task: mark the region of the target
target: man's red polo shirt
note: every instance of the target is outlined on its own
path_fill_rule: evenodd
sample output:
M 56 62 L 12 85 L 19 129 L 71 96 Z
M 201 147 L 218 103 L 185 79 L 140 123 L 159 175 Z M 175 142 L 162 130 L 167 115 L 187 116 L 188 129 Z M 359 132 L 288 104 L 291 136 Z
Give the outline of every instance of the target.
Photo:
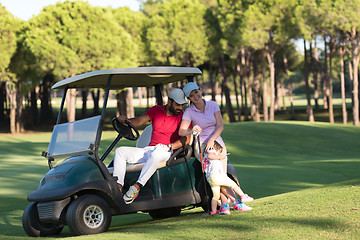
M 173 115 L 167 116 L 166 114 L 165 105 L 156 105 L 147 110 L 145 114 L 149 116 L 152 122 L 152 134 L 151 141 L 149 146 L 153 146 L 161 143 L 166 145 L 175 142 L 181 138 L 178 133 L 183 113 L 182 113 L 177 116 Z

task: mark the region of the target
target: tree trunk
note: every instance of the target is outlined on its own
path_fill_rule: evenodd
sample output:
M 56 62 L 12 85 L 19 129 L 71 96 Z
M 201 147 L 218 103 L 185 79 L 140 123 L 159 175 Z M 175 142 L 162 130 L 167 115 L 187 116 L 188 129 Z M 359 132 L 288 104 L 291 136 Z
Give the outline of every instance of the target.
M 359 55 L 360 41 L 359 39 L 356 43 L 356 37 L 357 33 L 356 31 L 356 27 L 353 27 L 351 34 L 352 35 L 353 63 L 353 96 L 354 100 L 353 109 L 353 119 L 354 123 L 352 123 L 356 126 L 359 126 L 359 105 L 358 86 L 359 86 L 358 81 L 358 75 L 359 59 Z
M 134 112 L 134 108 L 132 103 L 133 97 L 133 90 L 132 88 L 128 88 L 128 89 L 122 91 L 116 95 L 117 101 L 117 115 L 123 115 L 129 117 L 127 118 L 132 118 L 135 116 Z
M 263 52 L 262 70 L 263 84 L 263 109 L 264 121 L 267 122 L 269 121 L 268 108 L 268 104 L 267 87 L 266 71 L 265 60 L 265 52 Z
M 82 118 L 85 118 L 87 115 L 87 99 L 89 91 L 89 89 L 84 89 L 81 91 L 82 99 L 82 109 L 81 114 Z
M 250 87 L 249 94 L 252 90 L 253 88 L 252 97 L 252 102 L 251 106 L 252 116 L 255 121 L 256 122 L 260 122 L 260 79 L 259 81 L 260 76 L 258 70 L 258 64 L 257 64 L 254 59 L 253 64 L 253 81 L 252 81 L 252 77 L 250 74 L 249 79 L 249 84 L 250 86 L 250 82 L 253 86 L 251 89 Z M 252 82 L 254 83 L 252 84 L 251 82 Z M 250 65 L 249 68 L 250 70 Z
M 211 89 L 211 98 L 214 102 L 216 100 L 216 96 L 215 85 L 213 75 L 214 75 L 213 68 L 212 64 L 210 62 L 209 71 L 209 77 Z
M 329 101 L 329 121 L 330 123 L 334 123 L 334 119 L 333 104 L 333 95 L 332 76 L 332 55 L 333 55 L 335 50 L 334 43 L 335 40 L 332 37 L 330 40 L 330 46 L 329 61 L 329 65 L 328 84 L 328 90 L 327 94 Z
M 270 108 L 270 121 L 274 121 L 275 109 L 275 72 L 274 59 L 274 55 L 275 53 L 270 48 L 267 52 L 267 58 L 269 66 L 270 74 L 270 93 L 271 97 Z
M 327 70 L 325 70 L 325 67 L 323 67 L 322 70 L 323 70 L 321 78 L 322 86 L 323 103 L 323 109 L 328 109 L 328 100 L 326 95 L 327 87 Z M 323 66 L 325 66 L 328 63 L 324 63 Z
M 124 109 L 124 100 L 122 98 L 121 92 L 120 92 L 116 94 L 116 100 L 117 104 L 116 111 L 116 116 L 123 115 L 127 116 L 126 115 L 126 109 Z
M 244 47 L 241 50 L 241 63 L 243 67 L 240 75 L 241 85 L 241 92 L 242 100 L 241 98 L 242 104 L 242 111 L 245 118 L 245 120 L 247 120 L 249 115 L 247 99 L 247 90 L 246 83 L 248 82 L 249 84 L 249 98 L 251 102 L 252 95 L 251 97 L 250 95 L 252 90 L 250 84 L 249 78 L 250 74 L 250 61 L 251 53 L 249 52 L 246 54 Z M 246 80 L 247 78 L 249 80 L 247 81 Z
M 312 65 L 311 63 L 313 75 L 314 89 L 314 95 L 315 105 L 315 109 L 319 109 L 319 89 L 318 74 L 318 68 L 319 62 L 318 49 L 316 45 L 316 39 L 315 42 L 315 46 L 313 50 L 310 44 L 312 57 Z
M 225 95 L 226 107 L 230 122 L 235 122 L 235 118 L 231 102 L 230 91 L 228 87 L 227 78 L 227 74 L 225 64 L 224 55 L 222 52 L 220 55 L 220 64 L 222 72 L 222 83 L 224 95 Z
M 147 104 L 148 94 L 147 87 L 143 87 L 143 91 L 142 89 L 144 95 L 143 99 L 144 98 L 143 102 L 144 100 Z M 146 106 L 146 104 L 142 105 L 145 106 Z
M 306 41 L 304 38 L 304 71 L 305 83 L 307 102 L 307 107 L 308 119 L 310 122 L 314 122 L 315 121 L 314 118 L 313 111 L 311 103 L 310 86 L 310 82 L 308 74 L 308 63 L 307 59 L 308 59 L 306 47 Z
M 151 98 L 150 91 L 150 87 L 146 87 L 146 91 L 147 99 L 146 104 L 147 108 L 150 108 L 150 96 Z
M 52 113 L 50 102 L 51 101 L 49 89 L 50 89 L 50 86 L 53 81 L 53 76 L 52 74 L 48 74 L 43 78 L 43 82 L 41 88 L 41 92 L 40 96 L 41 102 L 41 109 L 40 113 L 42 121 L 43 120 L 47 120 L 51 119 L 53 114 Z
M 10 108 L 10 112 L 9 116 L 10 120 L 10 132 L 11 134 L 15 134 L 16 132 L 16 89 L 14 84 L 9 84 L 9 83 L 5 85 L 6 87 L 6 92 L 9 99 Z
M 219 108 L 223 109 L 224 107 L 224 90 L 223 79 L 223 75 L 220 76 L 221 80 L 221 83 L 219 83 L 218 88 L 222 89 L 220 91 L 221 107 Z M 221 71 L 220 69 L 219 72 Z
M 127 109 L 127 113 L 130 118 L 134 118 L 135 116 L 133 102 L 133 88 L 128 88 L 126 92 L 127 92 L 126 95 L 126 99 L 127 105 L 126 103 Z
M 279 104 L 280 100 L 279 99 L 282 94 L 281 93 L 281 81 L 279 79 L 279 72 L 276 68 L 275 70 L 275 105 L 274 109 L 275 113 L 279 111 L 280 109 L 280 102 Z
M 350 91 L 349 91 L 351 99 L 352 106 L 353 108 L 354 103 L 353 92 L 352 94 L 353 84 L 353 74 L 352 67 L 351 58 L 348 53 L 347 60 L 348 64 L 349 78 Z
M 241 115 L 242 113 L 241 108 L 239 102 L 238 90 L 237 85 L 236 77 L 238 74 L 239 69 L 240 71 L 240 65 L 237 63 L 235 63 L 236 67 L 234 65 L 233 74 L 233 80 L 235 93 L 235 97 L 236 101 L 238 114 L 237 113 L 238 117 L 238 121 L 241 122 Z M 241 88 L 241 84 L 240 82 L 240 86 Z M 241 97 L 242 99 L 242 96 Z
M 139 103 L 138 102 L 139 106 L 142 106 L 143 92 L 143 88 L 141 87 L 137 87 L 137 92 Z
M 254 85 L 253 77 L 251 74 L 248 78 L 249 93 L 250 107 L 250 115 L 253 120 L 255 119 L 256 111 L 256 105 L 254 88 L 253 84 Z M 253 70 L 255 73 L 255 64 Z
M 91 90 L 91 94 L 93 101 L 94 105 L 93 114 L 95 116 L 100 114 L 99 105 L 100 94 L 100 90 L 98 89 L 95 93 L 94 89 L 92 92 Z
M 23 124 L 23 120 L 22 115 L 23 111 L 22 107 L 23 97 L 21 93 L 20 92 L 20 84 L 18 81 L 16 84 L 16 132 L 19 133 L 24 131 Z
M 324 59 L 325 61 L 324 66 L 324 70 L 323 87 L 323 93 L 324 105 L 324 109 L 329 109 L 329 82 L 328 77 L 329 79 L 328 73 L 329 75 L 328 66 L 328 61 L 329 59 L 327 49 L 327 45 L 328 45 L 326 41 L 326 37 L 324 35 Z
M 286 93 L 285 88 L 285 80 L 284 80 L 285 78 L 284 77 L 280 77 L 279 83 L 280 85 L 279 92 L 281 97 L 282 103 L 282 110 L 284 110 L 285 112 L 286 108 L 286 101 L 285 97 Z
M 347 118 L 346 99 L 345 83 L 344 66 L 344 48 L 341 42 L 340 44 L 339 50 L 340 64 L 341 68 L 340 69 L 341 89 L 342 104 L 342 108 L 343 124 L 346 125 L 347 123 Z
M 5 88 L 6 82 L 0 82 L 0 119 L 4 119 L 5 117 L 5 113 L 4 115 L 5 109 L 5 104 L 6 94 L 6 90 Z
M 259 80 L 257 79 L 254 78 L 256 78 L 257 70 L 257 64 L 253 64 L 253 74 L 250 74 L 250 72 L 245 73 L 247 74 L 249 90 L 250 109 L 250 115 L 253 120 L 255 120 L 256 116 L 256 100 L 258 96 L 256 95 L 258 94 L 255 89 L 256 89 L 256 83 L 259 84 Z M 257 82 L 255 81 L 257 80 Z M 250 66 L 249 67 L 250 69 Z
M 287 57 L 284 53 L 283 58 L 284 66 L 284 70 L 286 78 L 290 100 L 291 118 L 293 121 L 295 118 L 295 114 L 294 110 L 293 101 L 292 89 L 290 79 L 288 72 L 288 62 Z
M 30 108 L 31 114 L 30 112 L 31 118 L 31 126 L 36 125 L 37 121 L 38 111 L 37 103 L 38 95 L 37 88 L 39 87 L 35 87 L 32 91 L 31 93 L 30 100 L 31 105 Z
M 67 92 L 66 98 L 67 108 L 67 118 L 68 122 L 74 122 L 76 119 L 76 100 L 77 90 L 75 89 L 69 89 Z

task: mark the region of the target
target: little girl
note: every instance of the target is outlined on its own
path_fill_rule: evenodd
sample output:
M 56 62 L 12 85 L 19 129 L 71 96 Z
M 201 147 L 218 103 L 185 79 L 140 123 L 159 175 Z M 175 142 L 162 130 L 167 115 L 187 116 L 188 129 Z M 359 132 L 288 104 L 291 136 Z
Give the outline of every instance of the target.
M 240 188 L 234 181 L 230 179 L 224 171 L 222 166 L 221 159 L 226 158 L 226 155 L 222 154 L 223 147 L 215 140 L 213 149 L 210 150 L 204 154 L 203 168 L 206 174 L 207 180 L 211 187 L 213 193 L 213 197 L 211 203 L 211 215 L 217 213 L 217 204 L 220 197 L 220 187 L 225 186 L 230 187 L 235 193 L 241 197 L 245 198 L 249 201 L 252 201 L 254 199 L 243 193 L 243 192 Z M 233 202 L 234 210 L 245 211 L 252 210 L 252 208 L 244 204 L 240 199 L 230 198 Z M 230 209 L 227 202 L 222 205 L 220 209 L 220 213 L 223 212 L 221 209 Z M 229 210 L 223 214 L 230 214 Z

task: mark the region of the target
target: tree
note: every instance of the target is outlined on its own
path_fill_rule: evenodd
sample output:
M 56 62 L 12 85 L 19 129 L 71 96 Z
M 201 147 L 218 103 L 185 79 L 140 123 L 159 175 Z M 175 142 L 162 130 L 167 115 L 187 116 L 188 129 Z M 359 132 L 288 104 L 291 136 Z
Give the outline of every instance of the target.
M 255 49 L 262 49 L 265 53 L 268 64 L 270 75 L 270 121 L 274 121 L 275 107 L 275 61 L 274 57 L 280 46 L 286 43 L 296 35 L 296 25 L 293 24 L 294 20 L 293 10 L 296 5 L 296 1 L 290 0 L 291 1 L 276 0 L 274 1 L 257 1 L 250 5 L 249 6 L 244 13 L 246 21 L 244 29 L 244 39 L 248 45 Z M 265 89 L 264 88 L 264 104 L 267 97 Z M 264 108 L 268 106 L 264 106 Z
M 283 110 L 287 109 L 285 101 L 286 91 L 290 99 L 290 112 L 291 114 L 290 119 L 295 119 L 295 115 L 293 101 L 292 85 L 290 81 L 290 75 L 292 75 L 294 70 L 298 67 L 301 60 L 302 59 L 297 51 L 294 43 L 289 43 L 282 46 L 275 56 L 276 62 L 275 66 L 277 74 L 277 80 L 280 84 L 277 84 L 278 91 L 278 97 L 280 94 L 282 98 Z M 285 90 L 285 92 L 282 91 Z
M 360 20 L 358 17 L 358 12 L 360 1 L 358 0 L 350 0 L 348 1 L 342 0 L 338 1 L 334 1 L 334 15 L 337 16 L 336 20 L 337 20 L 339 28 L 347 37 L 351 44 L 352 57 L 353 61 L 353 72 L 352 70 L 353 87 L 352 91 L 353 95 L 353 121 L 355 126 L 359 126 L 359 83 L 358 76 L 359 62 L 360 40 Z
M 147 19 L 144 13 L 140 11 L 135 12 L 126 7 L 121 7 L 123 8 L 114 9 L 113 13 L 115 21 L 127 31 L 131 35 L 133 40 L 137 46 L 137 50 L 134 54 L 138 57 L 138 61 L 140 65 L 145 65 L 147 64 L 146 60 L 147 58 L 145 46 L 145 36 Z M 125 115 L 129 117 L 135 117 L 134 108 L 132 104 L 133 92 L 133 88 L 127 88 L 116 94 L 118 104 L 117 110 L 118 114 Z M 141 91 L 142 88 L 138 88 L 139 92 L 139 100 L 142 96 Z
M 306 41 L 309 41 L 311 46 L 311 42 L 315 34 L 320 31 L 316 28 L 319 26 L 321 19 L 320 17 L 317 17 L 318 11 L 318 6 L 314 1 L 310 0 L 303 0 L 302 4 L 298 4 L 295 9 L 295 13 L 297 25 L 300 33 L 299 35 L 304 39 L 304 66 L 305 84 L 307 100 L 307 109 L 308 119 L 311 123 L 315 121 L 313 110 L 311 103 L 310 84 L 309 74 L 308 57 L 308 51 L 306 47 Z
M 106 9 L 99 7 L 93 7 L 87 3 L 79 1 L 71 2 L 68 1 L 63 3 L 59 3 L 45 7 L 39 15 L 30 20 L 26 29 L 24 29 L 24 47 L 34 55 L 36 60 L 36 64 L 41 71 L 43 76 L 53 75 L 56 81 L 58 80 L 76 75 L 82 73 L 105 68 L 110 68 L 129 67 L 137 65 L 136 46 L 131 37 L 114 19 L 110 9 Z M 68 121 L 75 121 L 75 101 L 69 99 L 68 103 L 72 103 L 68 108 Z M 74 99 L 76 95 L 76 90 L 71 90 L 70 95 Z
M 343 44 L 342 45 L 342 41 L 338 50 L 339 51 L 340 63 L 340 70 L 341 88 L 342 106 L 343 124 L 346 125 L 347 123 L 347 112 L 346 105 L 345 82 L 344 57 L 345 52 Z
M 9 67 L 12 57 L 16 50 L 17 43 L 17 39 L 16 32 L 22 22 L 11 14 L 0 4 L 0 49 L 1 53 L 0 58 L 0 80 L 1 86 L 5 87 L 7 96 L 9 97 L 10 103 L 10 133 L 20 132 L 21 128 L 19 122 L 20 114 L 21 116 L 20 110 L 22 107 L 20 92 L 20 84 L 15 74 L 10 71 Z M 0 101 L 0 117 L 4 116 L 4 104 L 3 97 Z M 2 84 L 3 81 L 6 84 Z
M 241 121 L 241 110 L 238 98 L 237 76 L 239 76 L 240 82 L 240 90 L 242 101 L 245 99 L 246 107 L 247 109 L 247 100 L 245 88 L 246 83 L 244 82 L 245 66 L 245 54 L 244 45 L 242 39 L 242 34 L 243 10 L 242 2 L 232 1 L 225 1 L 219 0 L 217 8 L 217 18 L 220 29 L 219 35 L 221 36 L 220 55 L 225 54 L 229 57 L 228 65 L 227 69 L 232 72 L 236 103 L 238 112 L 238 120 Z M 227 100 L 227 108 L 230 120 L 231 121 L 235 121 L 235 119 L 232 112 L 231 101 L 229 96 L 227 96 L 228 89 L 226 76 L 224 74 L 223 79 L 225 80 L 223 83 L 225 91 L 225 96 Z M 220 57 L 220 65 L 225 67 L 224 58 Z M 223 74 L 226 71 L 222 70 Z
M 334 119 L 333 102 L 332 104 L 333 97 L 332 74 L 332 58 L 336 51 L 336 45 L 337 36 L 339 36 L 339 25 L 336 6 L 334 5 L 335 1 L 331 0 L 324 0 L 320 2 L 318 9 L 321 15 L 321 23 L 320 27 L 322 32 L 328 39 L 328 43 L 325 44 L 325 53 L 327 57 L 325 57 L 325 65 L 326 63 L 325 69 L 328 70 L 325 74 L 327 82 L 326 96 L 328 100 L 329 118 L 330 123 L 334 123 Z M 327 45 L 329 50 L 327 53 Z
M 307 102 L 307 110 L 309 122 L 313 122 L 315 121 L 314 117 L 313 110 L 311 103 L 310 83 L 309 75 L 308 52 L 306 45 L 306 39 L 303 39 L 304 45 L 304 73 L 305 83 L 305 87 Z
M 148 52 L 149 59 L 148 60 L 151 64 L 160 65 L 195 66 L 202 64 L 206 59 L 206 49 L 208 45 L 208 41 L 205 32 L 205 26 L 204 17 L 206 8 L 196 0 L 171 0 L 144 4 L 144 11 L 148 18 L 146 34 L 146 48 Z
M 207 21 L 207 28 L 209 43 L 209 48 L 207 52 L 209 59 L 209 64 L 211 64 L 211 68 L 216 65 L 220 69 L 221 75 L 222 92 L 225 96 L 226 106 L 226 110 L 229 117 L 229 122 L 235 122 L 235 117 L 231 101 L 229 85 L 228 80 L 229 73 L 229 69 L 232 69 L 228 65 L 229 51 L 230 53 L 229 47 L 228 40 L 225 32 L 230 28 L 228 24 L 224 20 L 227 15 L 232 16 L 232 9 L 229 9 L 226 2 L 218 1 L 217 5 L 212 7 L 207 10 L 205 17 Z M 234 73 L 234 81 L 236 81 Z M 236 82 L 234 82 L 235 86 L 236 88 Z M 224 3 L 226 6 L 221 5 Z M 222 96 L 221 99 L 222 102 Z
M 147 19 L 145 15 L 142 11 L 137 11 L 135 12 L 126 7 L 122 7 L 120 8 L 112 10 L 114 19 L 119 25 L 123 27 L 126 32 L 130 34 L 137 47 L 135 53 L 138 59 L 139 65 L 146 65 L 146 60 L 147 58 L 145 52 L 145 36 Z
M 221 33 L 220 26 L 218 20 L 216 16 L 216 9 L 217 3 L 215 3 L 208 8 L 207 9 L 204 17 L 206 24 L 206 34 L 208 38 L 209 44 L 205 54 L 209 57 L 207 62 L 209 71 L 209 76 L 211 91 L 212 100 L 215 101 L 216 99 L 216 87 L 217 83 L 216 78 L 218 72 L 219 66 L 219 60 L 218 62 L 220 45 Z

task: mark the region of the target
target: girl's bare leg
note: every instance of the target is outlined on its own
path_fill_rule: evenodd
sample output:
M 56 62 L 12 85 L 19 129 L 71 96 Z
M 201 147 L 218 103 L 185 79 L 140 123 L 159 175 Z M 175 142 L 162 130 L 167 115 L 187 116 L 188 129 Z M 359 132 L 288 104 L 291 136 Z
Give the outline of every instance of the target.
M 226 195 L 223 197 L 227 197 L 226 198 L 230 199 L 230 202 L 234 202 L 236 200 L 236 196 L 234 192 L 228 187 L 221 187 L 221 195 Z M 223 204 L 223 201 L 222 202 Z
M 211 204 L 211 210 L 212 212 L 216 212 L 217 211 L 217 207 L 218 201 L 214 199 L 212 199 Z

